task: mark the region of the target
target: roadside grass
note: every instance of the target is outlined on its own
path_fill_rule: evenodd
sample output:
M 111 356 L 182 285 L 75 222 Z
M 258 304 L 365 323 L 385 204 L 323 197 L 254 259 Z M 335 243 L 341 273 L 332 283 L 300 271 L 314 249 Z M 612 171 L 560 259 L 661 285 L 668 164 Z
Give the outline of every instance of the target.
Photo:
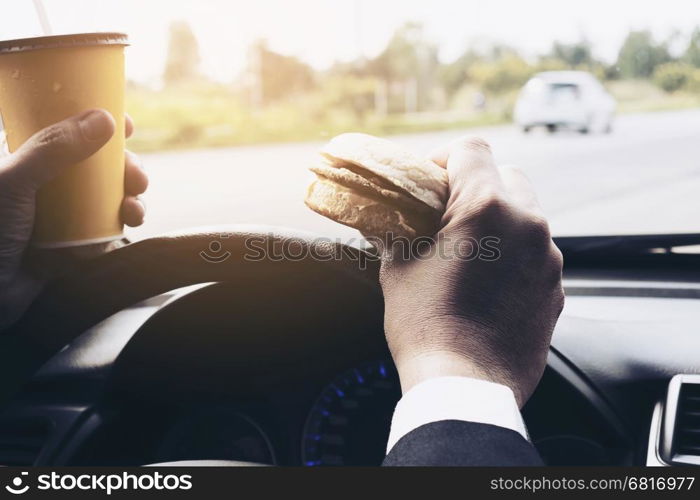
M 623 80 L 619 81 L 608 82 L 606 86 L 618 102 L 618 112 L 622 113 L 643 112 L 666 111 L 685 109 L 700 107 L 700 93 L 680 92 L 668 94 L 648 81 L 638 80 Z
M 138 152 L 219 147 L 261 143 L 324 140 L 345 131 L 359 131 L 382 136 L 406 133 L 467 128 L 508 123 L 511 119 L 510 111 L 515 100 L 516 92 L 489 99 L 485 110 L 478 112 L 471 108 L 469 99 L 458 99 L 457 110 L 382 116 L 370 114 L 358 115 L 348 108 L 329 104 L 317 95 L 305 96 L 256 111 L 244 104 L 244 99 L 229 88 L 218 85 L 199 85 L 159 91 L 130 86 L 127 90 L 127 109 L 137 125 L 135 134 L 128 142 L 129 148 Z M 681 93 L 667 94 L 647 81 L 616 81 L 607 83 L 607 87 L 617 100 L 619 113 L 662 111 L 700 107 L 700 94 Z

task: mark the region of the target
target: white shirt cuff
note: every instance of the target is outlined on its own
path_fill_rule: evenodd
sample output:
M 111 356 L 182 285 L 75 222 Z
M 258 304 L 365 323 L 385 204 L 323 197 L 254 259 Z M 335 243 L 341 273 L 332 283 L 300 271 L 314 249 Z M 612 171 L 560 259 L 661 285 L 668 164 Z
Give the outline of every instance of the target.
M 387 454 L 401 438 L 422 425 L 443 420 L 456 420 L 495 425 L 516 431 L 522 435 L 525 439 L 529 439 L 525 425 L 512 390 L 504 385 L 473 378 L 454 376 L 429 379 L 411 388 L 399 401 L 394 412 L 387 447 Z

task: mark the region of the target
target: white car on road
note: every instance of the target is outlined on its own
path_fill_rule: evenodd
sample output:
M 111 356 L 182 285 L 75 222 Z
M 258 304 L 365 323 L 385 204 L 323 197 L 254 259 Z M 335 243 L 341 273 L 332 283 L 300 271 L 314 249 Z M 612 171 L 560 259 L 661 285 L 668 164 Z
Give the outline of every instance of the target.
M 514 113 L 515 122 L 525 133 L 535 126 L 545 126 L 551 133 L 561 127 L 577 130 L 582 133 L 595 132 L 607 132 L 611 131 L 616 105 L 615 100 L 592 74 L 582 71 L 550 71 L 537 74 L 528 81 L 521 91 L 515 106 Z

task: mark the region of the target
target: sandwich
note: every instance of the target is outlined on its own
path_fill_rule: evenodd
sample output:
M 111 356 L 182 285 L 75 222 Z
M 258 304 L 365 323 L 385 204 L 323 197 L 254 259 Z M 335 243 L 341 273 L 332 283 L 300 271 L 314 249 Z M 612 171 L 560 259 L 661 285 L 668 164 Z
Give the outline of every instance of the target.
M 444 212 L 448 189 L 446 171 L 433 162 L 405 150 L 391 141 L 360 133 L 346 133 L 335 137 L 321 149 L 321 159 L 309 169 L 317 176 L 307 190 L 305 202 L 308 207 L 322 215 L 340 223 L 360 230 L 365 237 L 379 238 L 383 241 L 389 236 L 413 239 L 417 237 L 433 235 L 439 228 L 440 220 Z

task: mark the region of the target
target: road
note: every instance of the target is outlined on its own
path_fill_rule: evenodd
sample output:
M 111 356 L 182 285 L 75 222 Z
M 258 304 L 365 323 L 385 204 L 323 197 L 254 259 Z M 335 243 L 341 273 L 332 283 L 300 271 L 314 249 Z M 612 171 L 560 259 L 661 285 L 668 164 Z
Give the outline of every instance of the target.
M 393 139 L 418 152 L 426 152 L 465 133 L 479 134 L 491 142 L 498 164 L 518 164 L 532 179 L 555 235 L 700 232 L 700 109 L 618 116 L 613 133 L 606 135 L 584 135 L 563 132 L 552 135 L 536 132 L 526 135 L 509 126 L 397 136 Z M 128 235 L 136 239 L 186 227 L 232 223 L 251 223 L 293 227 L 347 240 L 359 236 L 356 232 L 313 213 L 302 202 L 306 186 L 312 178 L 306 167 L 315 161 L 320 142 L 253 146 L 150 154 L 142 156 L 152 183 L 146 197 L 148 212 L 145 225 L 128 231 Z

